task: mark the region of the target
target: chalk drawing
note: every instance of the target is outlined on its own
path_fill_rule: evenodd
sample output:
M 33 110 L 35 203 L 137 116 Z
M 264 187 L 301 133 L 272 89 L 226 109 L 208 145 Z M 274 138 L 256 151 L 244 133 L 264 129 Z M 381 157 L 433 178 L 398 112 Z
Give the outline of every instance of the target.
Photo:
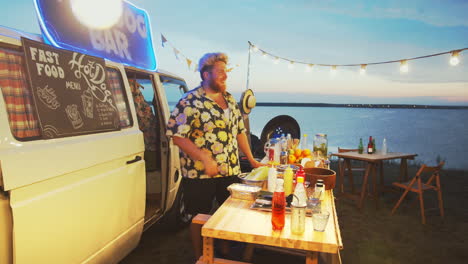
M 66 105 L 65 111 L 67 115 L 68 118 L 72 124 L 74 129 L 78 129 L 83 126 L 84 123 L 78 110 L 78 108 L 76 104 Z
M 57 97 L 54 90 L 47 85 L 43 88 L 42 88 L 38 86 L 36 92 L 37 96 L 44 105 L 49 108 L 53 110 L 54 110 L 60 107 L 60 103 L 58 102 Z

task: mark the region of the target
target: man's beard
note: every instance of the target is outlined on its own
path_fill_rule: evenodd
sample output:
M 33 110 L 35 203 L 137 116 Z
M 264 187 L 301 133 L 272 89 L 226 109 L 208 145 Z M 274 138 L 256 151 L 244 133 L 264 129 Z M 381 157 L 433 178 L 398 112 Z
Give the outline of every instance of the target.
M 209 83 L 208 82 L 210 88 L 215 92 L 219 92 L 224 93 L 226 89 L 226 85 L 224 82 L 223 84 L 219 83 L 214 80 L 210 80 Z

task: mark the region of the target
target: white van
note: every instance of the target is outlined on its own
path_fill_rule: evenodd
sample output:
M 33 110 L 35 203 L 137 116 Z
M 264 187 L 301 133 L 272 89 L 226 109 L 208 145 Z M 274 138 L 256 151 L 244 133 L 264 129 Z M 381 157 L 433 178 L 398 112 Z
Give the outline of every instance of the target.
M 83 55 L 72 49 L 59 49 L 53 45 L 40 44 L 48 37 L 24 33 L 0 26 L 0 264 L 23 263 L 116 263 L 137 246 L 143 231 L 169 213 L 176 219 L 184 220 L 182 198 L 179 186 L 181 181 L 178 149 L 165 134 L 166 126 L 170 111 L 169 103 L 174 103 L 188 90 L 183 78 L 161 71 L 147 70 L 137 66 L 133 67 L 109 60 L 102 60 L 107 76 L 107 80 L 94 90 L 78 82 L 66 81 L 71 74 L 65 68 L 71 66 L 57 60 L 63 54 Z M 33 74 L 48 75 L 64 81 L 66 85 L 39 84 Z M 97 101 L 102 88 L 107 101 Z M 22 45 L 29 42 L 32 46 L 27 50 Z M 29 67 L 35 60 L 37 69 Z M 115 108 L 109 112 L 108 106 Z

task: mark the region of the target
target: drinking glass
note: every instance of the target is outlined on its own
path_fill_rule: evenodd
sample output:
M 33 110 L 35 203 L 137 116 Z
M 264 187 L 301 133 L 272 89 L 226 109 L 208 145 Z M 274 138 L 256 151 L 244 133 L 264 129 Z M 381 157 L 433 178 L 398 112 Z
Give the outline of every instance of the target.
M 322 211 L 324 212 L 314 214 L 312 215 L 313 227 L 315 231 L 317 231 L 321 232 L 325 231 L 326 226 L 329 218 L 330 213 L 326 211 Z

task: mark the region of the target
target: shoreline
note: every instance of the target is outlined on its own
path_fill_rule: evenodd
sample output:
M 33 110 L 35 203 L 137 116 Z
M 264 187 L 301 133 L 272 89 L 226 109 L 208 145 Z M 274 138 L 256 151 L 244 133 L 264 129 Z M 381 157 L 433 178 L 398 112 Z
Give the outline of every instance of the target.
M 320 103 L 307 103 L 273 102 L 257 102 L 256 105 L 258 107 L 332 107 L 337 108 L 335 107 L 348 108 L 384 108 L 417 109 L 447 109 L 468 110 L 468 106 L 456 105 L 453 106 L 449 105 L 430 105 L 408 104 L 342 104 Z

